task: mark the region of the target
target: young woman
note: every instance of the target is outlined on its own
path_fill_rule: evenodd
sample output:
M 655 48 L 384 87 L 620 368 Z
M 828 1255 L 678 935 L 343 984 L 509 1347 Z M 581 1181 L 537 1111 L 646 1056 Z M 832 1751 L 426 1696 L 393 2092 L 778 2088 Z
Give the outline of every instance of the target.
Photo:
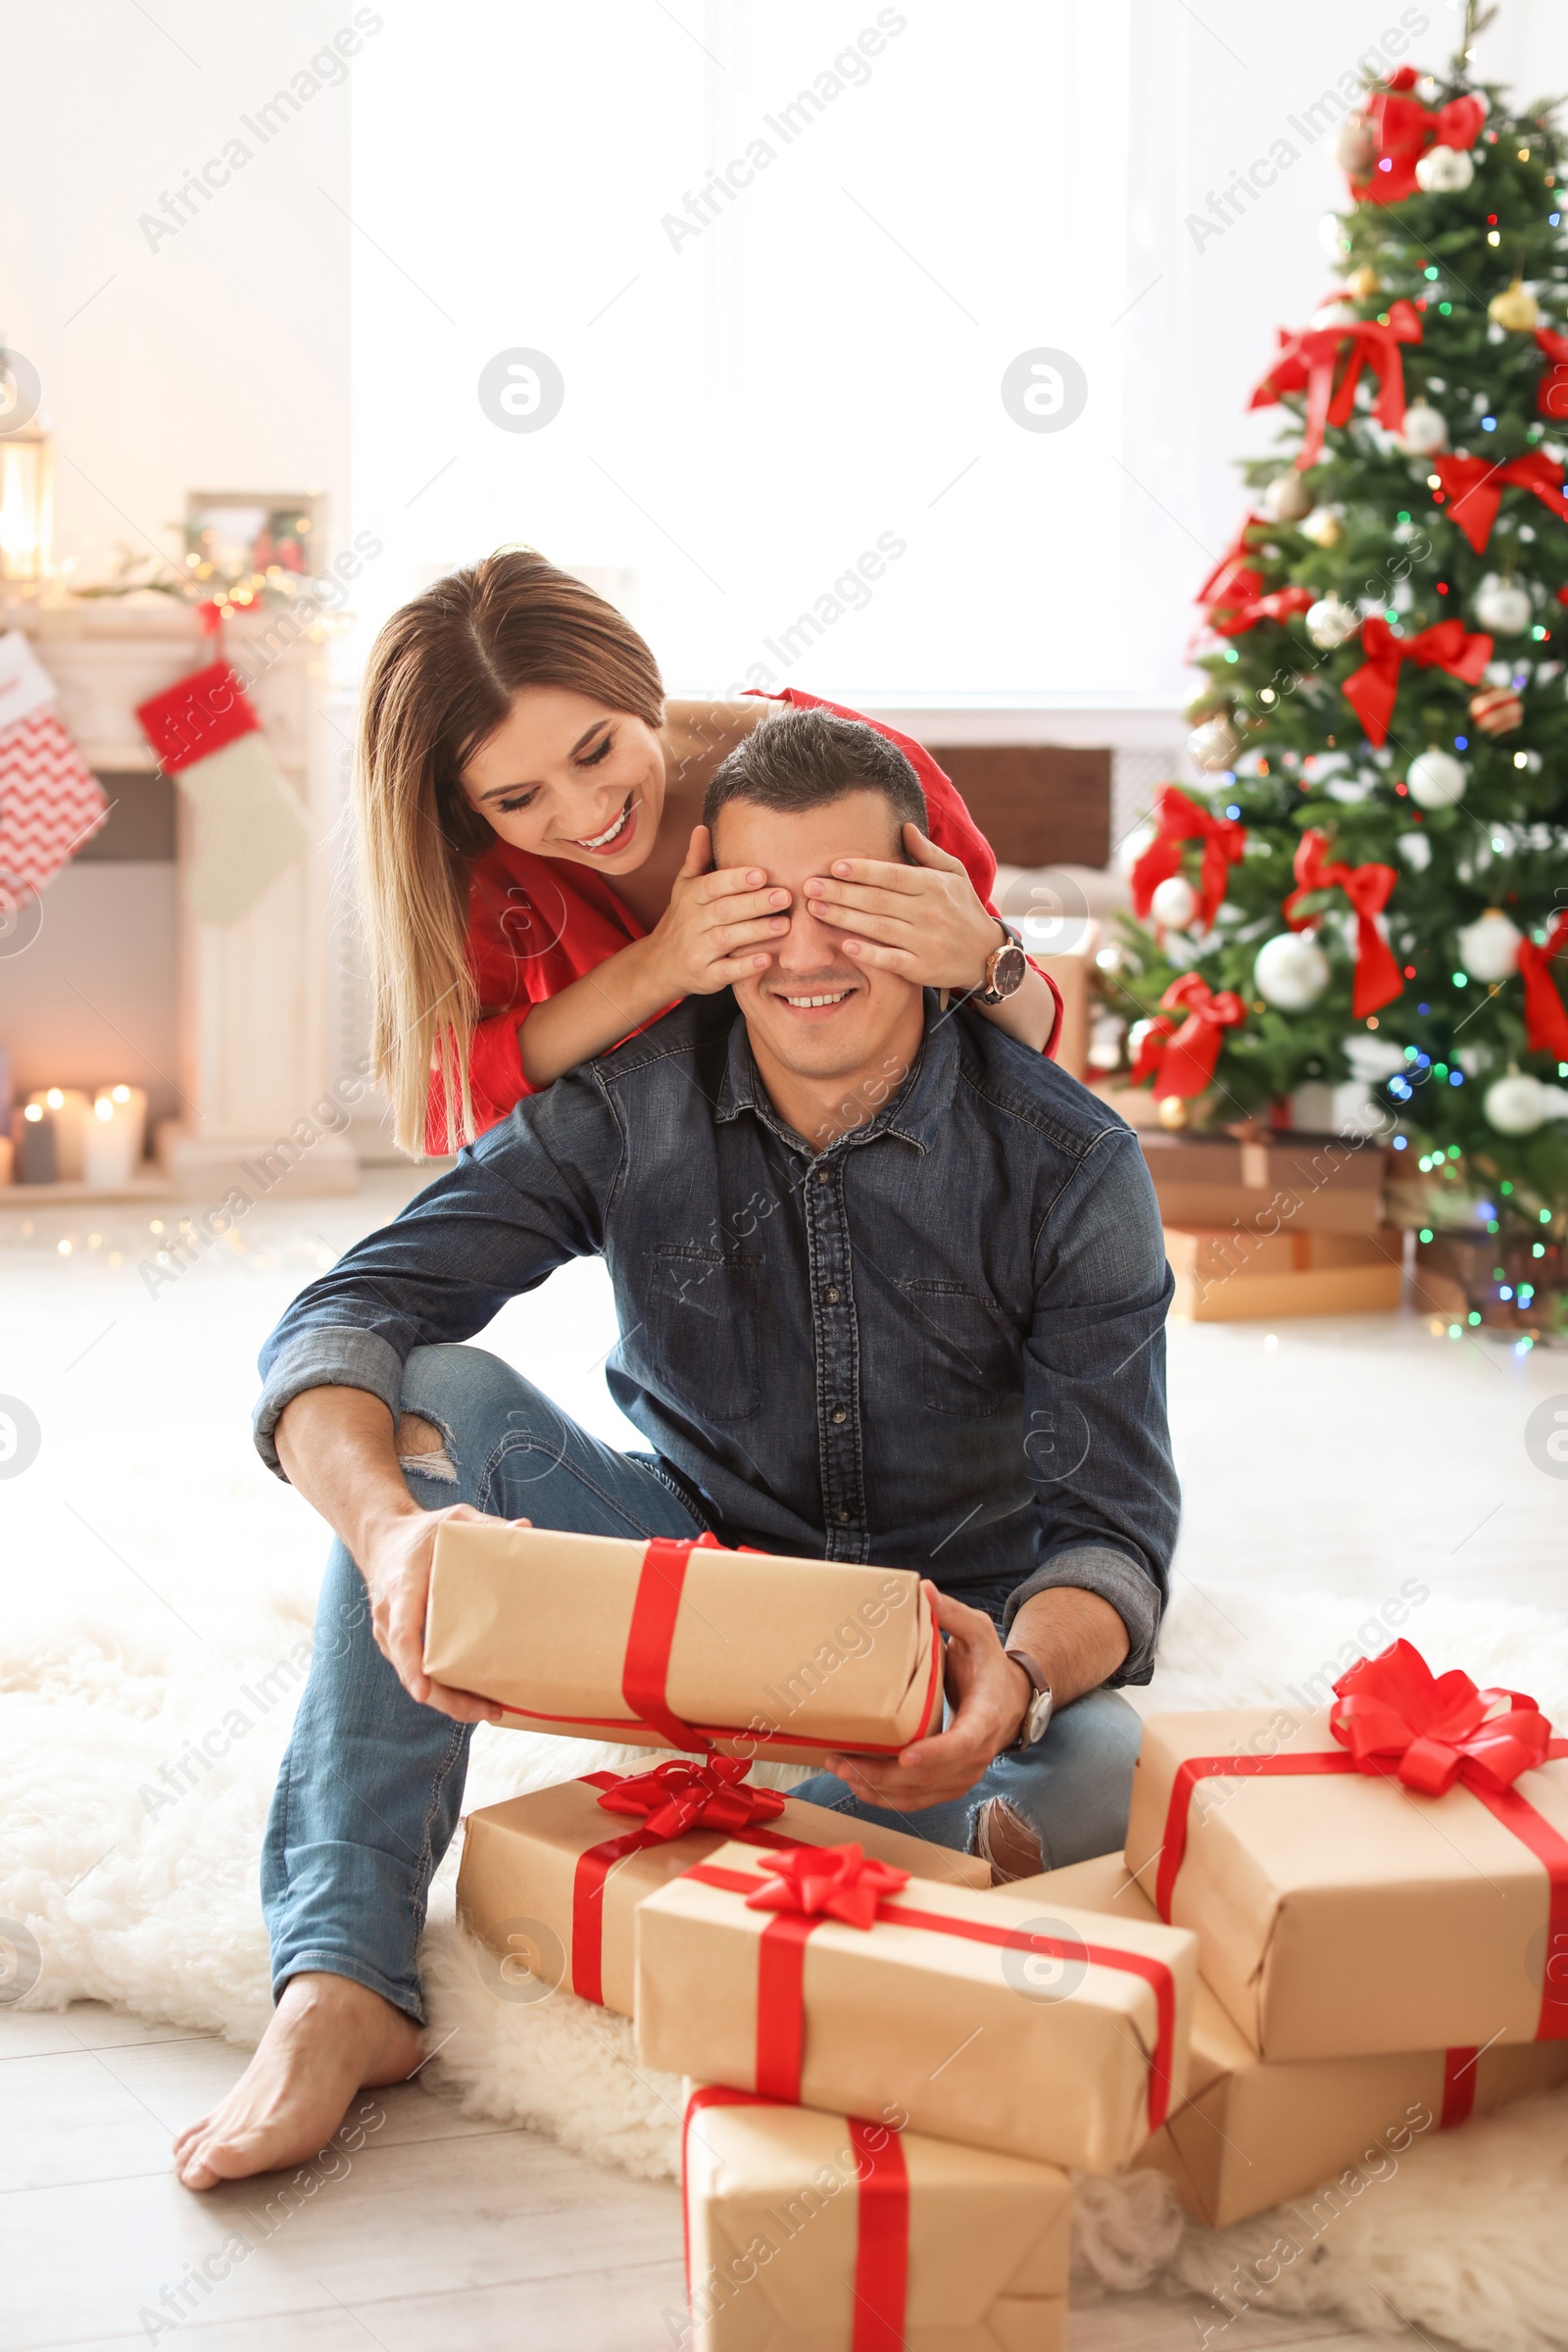
M 364 851 L 376 1060 L 392 1096 L 398 1144 L 412 1152 L 447 1152 L 501 1119 L 518 1100 L 639 1030 L 687 994 L 714 993 L 765 964 L 792 917 L 788 894 L 744 868 L 715 873 L 700 808 L 717 762 L 768 713 L 769 702 L 666 706 L 653 655 L 622 614 L 532 551 L 507 551 L 443 580 L 393 615 L 374 645 L 366 684 L 356 786 Z M 884 727 L 917 769 L 928 804 L 929 838 L 906 827 L 906 865 L 867 861 L 808 884 L 814 913 L 843 931 L 845 952 L 937 988 L 975 992 L 1005 934 L 988 901 L 996 861 L 953 785 L 919 746 Z M 1034 1049 L 1049 1052 L 1060 1012 L 1054 989 L 1031 965 L 1021 986 L 987 1013 Z M 790 689 L 781 702 L 837 710 Z

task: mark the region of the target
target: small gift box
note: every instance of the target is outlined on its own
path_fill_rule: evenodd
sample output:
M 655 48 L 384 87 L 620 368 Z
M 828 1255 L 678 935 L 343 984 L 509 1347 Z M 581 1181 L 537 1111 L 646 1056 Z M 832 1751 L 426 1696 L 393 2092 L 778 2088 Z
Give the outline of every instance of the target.
M 1030 1900 L 917 1881 L 866 1855 L 858 1844 L 771 1855 L 733 1842 L 650 1896 L 637 1910 L 636 2012 L 641 2052 L 648 2065 L 835 2112 L 903 2115 L 913 2130 L 1026 2158 L 1107 2174 L 1128 2162 L 1185 2090 L 1188 2025 L 1195 1966 L 1193 1938 L 1166 1928 L 1065 1911 L 1046 1917 Z
M 691 2352 L 892 2352 L 906 2346 L 943 2352 L 1063 2352 L 1073 2190 L 1063 2172 L 855 2117 L 779 2104 L 743 2091 L 706 2085 L 690 2090 L 682 2134 L 688 2302 Z
M 1200 1977 L 1194 2000 L 1187 2098 L 1135 2159 L 1136 2167 L 1163 2172 L 1184 2209 L 1212 2228 L 1223 2228 L 1311 2191 L 1350 2167 L 1385 2178 L 1417 2138 L 1568 2081 L 1568 2042 L 1525 2043 L 1331 2059 L 1273 2062 L 1260 2058 Z M 1059 1904 L 1150 1922 L 1158 1915 L 1114 1854 L 1018 1883 L 1009 1890 L 1048 1909 Z
M 1359 1660 L 1339 1682 L 1328 1717 L 1250 1710 L 1147 1718 L 1134 1788 L 1125 1859 L 1163 1918 L 1197 1932 L 1200 1971 L 1248 2040 L 1266 2059 L 1320 2058 L 1568 2038 L 1568 1745 L 1553 1739 L 1534 1700 L 1512 1691 L 1481 1690 L 1457 1670 L 1436 1679 L 1412 1645 L 1400 1641 L 1375 1658 Z
M 499 1953 L 525 1952 L 531 1974 L 628 2016 L 634 2009 L 634 1915 L 641 1900 L 731 1839 L 774 1850 L 841 1842 L 846 1823 L 841 1813 L 748 1783 L 743 1759 L 718 1758 L 702 1765 L 675 1758 L 633 1777 L 602 1771 L 486 1808 L 467 1817 L 457 1902 L 466 1926 Z M 912 1875 L 974 1887 L 989 1886 L 990 1867 L 976 1858 L 874 1825 L 856 1825 L 865 1850 Z
M 425 1634 L 424 1668 L 436 1681 L 496 1700 L 517 1728 L 656 1746 L 818 1761 L 834 1750 L 893 1755 L 940 1722 L 943 1650 L 916 1573 L 723 1550 L 710 1536 L 694 1542 L 633 1541 L 514 1528 L 492 1522 L 443 1522 L 436 1539 Z

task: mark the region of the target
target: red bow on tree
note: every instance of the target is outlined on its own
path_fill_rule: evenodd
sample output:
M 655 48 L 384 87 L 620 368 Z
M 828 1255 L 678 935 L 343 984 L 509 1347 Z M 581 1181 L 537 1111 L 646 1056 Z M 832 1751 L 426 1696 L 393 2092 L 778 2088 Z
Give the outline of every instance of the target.
M 1259 594 L 1263 588 L 1262 575 L 1255 567 L 1253 554 L 1249 542 L 1249 533 L 1254 528 L 1267 527 L 1266 517 L 1250 512 L 1242 523 L 1235 539 L 1197 592 L 1194 602 L 1204 607 L 1242 602 Z
M 1372 98 L 1365 112 L 1377 145 L 1376 160 L 1364 179 L 1349 181 L 1356 200 L 1396 204 L 1420 189 L 1414 167 L 1422 155 L 1438 144 L 1468 151 L 1480 136 L 1486 114 L 1480 99 L 1467 96 L 1451 100 L 1438 112 L 1429 112 L 1408 94 L 1418 78 L 1411 69 L 1401 68 Z
M 1542 369 L 1538 382 L 1538 411 L 1542 416 L 1560 421 L 1568 416 L 1568 336 L 1544 326 L 1535 329 L 1535 341 L 1549 365 Z
M 1521 941 L 1516 957 L 1523 982 L 1528 1051 L 1551 1055 L 1560 1060 L 1568 1060 L 1568 1013 L 1549 968 L 1554 958 L 1568 951 L 1568 912 L 1560 912 L 1554 919 L 1543 944 L 1526 938 Z
M 1568 520 L 1568 503 L 1564 500 L 1562 467 L 1541 451 L 1533 451 L 1502 466 L 1480 457 L 1448 455 L 1433 459 L 1433 470 L 1439 477 L 1441 496 L 1448 502 L 1451 514 L 1476 554 L 1485 553 L 1499 507 L 1502 489 L 1509 484 L 1530 490 L 1561 520 Z
M 1298 844 L 1293 864 L 1298 887 L 1283 903 L 1282 911 L 1292 930 L 1311 929 L 1319 917 L 1296 915 L 1298 903 L 1313 891 L 1342 888 L 1357 918 L 1357 945 L 1352 999 L 1352 1016 L 1362 1020 L 1402 994 L 1403 980 L 1398 966 L 1377 921 L 1398 878 L 1396 867 L 1372 861 L 1355 867 L 1330 858 L 1330 838 L 1319 830 L 1306 830 Z
M 1374 746 L 1384 745 L 1395 707 L 1401 663 L 1406 661 L 1445 670 L 1470 686 L 1478 685 L 1494 648 L 1490 634 L 1468 634 L 1458 619 L 1441 621 L 1411 638 L 1398 638 L 1380 614 L 1365 619 L 1360 633 L 1365 662 L 1345 683 L 1343 690 Z
M 1405 403 L 1400 346 L 1422 340 L 1421 319 L 1412 305 L 1402 298 L 1392 305 L 1386 320 L 1354 321 L 1297 331 L 1278 329 L 1281 348 L 1274 367 L 1251 394 L 1250 408 L 1273 405 L 1286 395 L 1305 390 L 1307 397 L 1303 443 L 1295 463 L 1298 469 L 1311 466 L 1321 454 L 1325 425 L 1343 426 L 1352 415 L 1355 393 L 1363 368 L 1370 368 L 1381 380 L 1373 415 L 1393 433 L 1404 422 Z M 1346 363 L 1337 387 L 1334 382 L 1336 367 L 1343 354 Z
M 1156 836 L 1135 863 L 1129 880 L 1134 907 L 1140 919 L 1148 920 L 1154 888 L 1180 871 L 1180 845 L 1187 840 L 1200 840 L 1203 845 L 1198 918 L 1201 928 L 1209 928 L 1225 896 L 1229 865 L 1240 862 L 1245 853 L 1246 829 L 1239 821 L 1217 818 L 1173 785 L 1161 787 L 1155 813 Z
M 1290 586 L 1235 607 L 1209 612 L 1209 624 L 1216 633 L 1226 636 L 1236 636 L 1250 630 L 1260 619 L 1269 618 L 1283 621 L 1296 612 L 1306 612 L 1317 600 L 1315 592 L 1303 587 Z
M 1552 1747 L 1550 1726 L 1533 1697 L 1497 1688 L 1480 1689 L 1458 1668 L 1436 1678 L 1417 1649 L 1402 1638 L 1373 1658 L 1361 1657 L 1334 1686 L 1338 1700 L 1329 1717 L 1332 1736 L 1348 1751 L 1357 1769 L 1372 1776 L 1394 1773 L 1404 1786 L 1425 1795 L 1443 1795 L 1456 1781 L 1495 1792 L 1511 1788 L 1523 1772 L 1543 1764 Z
M 1134 1085 L 1152 1075 L 1160 1097 L 1177 1096 L 1188 1100 L 1201 1094 L 1212 1081 L 1224 1029 L 1243 1023 L 1247 1007 L 1234 991 L 1212 992 L 1200 975 L 1189 970 L 1172 982 L 1160 1000 L 1163 1010 L 1153 1018 L 1140 1047 L 1130 1076 Z M 1179 1026 L 1169 1013 L 1184 1008 L 1188 1017 Z
M 730 1833 L 778 1816 L 784 1809 L 785 1798 L 775 1790 L 744 1784 L 751 1767 L 749 1759 L 717 1757 L 702 1766 L 684 1759 L 669 1760 L 638 1775 L 614 1783 L 598 1797 L 600 1806 L 612 1812 L 645 1817 L 646 1830 L 657 1838 L 672 1839 L 698 1827 Z
M 745 1898 L 749 1907 L 820 1918 L 831 1917 L 867 1932 L 873 1926 L 881 1900 L 908 1885 L 910 1873 L 866 1856 L 858 1842 L 828 1848 L 795 1847 L 778 1857 L 773 1874 Z

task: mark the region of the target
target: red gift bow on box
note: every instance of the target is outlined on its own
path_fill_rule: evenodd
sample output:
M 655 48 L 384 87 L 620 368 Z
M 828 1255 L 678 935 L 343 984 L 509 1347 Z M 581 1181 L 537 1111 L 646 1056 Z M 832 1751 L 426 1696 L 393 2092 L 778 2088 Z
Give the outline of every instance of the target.
M 891 1881 L 907 1881 L 908 1875 L 865 1856 L 858 1843 L 835 1848 L 797 1849 L 781 1858 L 775 1877 L 762 1881 L 710 1864 L 698 1864 L 684 1877 L 701 1885 L 745 1895 L 748 1907 L 776 1911 L 759 1940 L 755 2086 L 762 2096 L 800 2104 L 806 2023 L 804 1984 L 806 1946 L 813 1931 L 832 1919 L 870 1935 L 879 1921 L 998 1947 L 1088 1961 L 1140 1976 L 1155 1994 L 1156 2046 L 1149 2062 L 1148 2110 L 1150 2132 L 1157 2131 L 1168 2113 L 1175 2030 L 1175 1983 L 1166 1964 L 1143 1954 L 914 1908 Z
M 1304 833 L 1295 854 L 1294 870 L 1298 886 L 1283 903 L 1282 911 L 1293 932 L 1313 928 L 1320 917 L 1296 914 L 1298 902 L 1312 892 L 1341 887 L 1356 915 L 1357 941 L 1352 999 L 1352 1017 L 1363 1019 L 1402 994 L 1403 980 L 1397 963 L 1377 922 L 1398 877 L 1395 867 L 1374 861 L 1355 866 L 1331 859 L 1329 836 L 1312 828 Z
M 1568 520 L 1568 505 L 1564 499 L 1562 466 L 1537 449 L 1502 465 L 1475 456 L 1451 455 L 1435 458 L 1431 463 L 1451 514 L 1476 554 L 1486 552 L 1505 486 L 1516 486 L 1529 490 L 1561 520 Z
M 1148 919 L 1155 887 L 1181 870 L 1180 844 L 1195 839 L 1202 843 L 1202 860 L 1199 891 L 1199 918 L 1202 928 L 1209 928 L 1225 896 L 1229 865 L 1240 862 L 1245 854 L 1246 827 L 1234 820 L 1216 817 L 1173 785 L 1161 787 L 1155 813 L 1156 834 L 1131 869 L 1130 883 L 1133 906 L 1140 919 Z
M 1409 638 L 1396 637 L 1381 614 L 1366 617 L 1360 630 L 1364 663 L 1345 681 L 1343 692 L 1359 718 L 1369 740 L 1376 748 L 1385 744 L 1397 694 L 1401 664 L 1409 660 L 1424 667 L 1439 667 L 1469 685 L 1478 685 L 1492 655 L 1494 640 L 1488 634 L 1468 634 L 1458 619 L 1444 620 Z
M 1400 298 L 1390 307 L 1387 324 L 1376 318 L 1295 331 L 1279 329 L 1280 349 L 1273 367 L 1256 387 L 1249 405 L 1253 409 L 1277 403 L 1283 396 L 1304 390 L 1307 396 L 1303 442 L 1295 462 L 1299 470 L 1311 466 L 1320 457 L 1326 425 L 1344 426 L 1353 414 L 1355 389 L 1364 368 L 1370 368 L 1381 380 L 1373 415 L 1390 432 L 1397 432 L 1404 422 L 1405 401 L 1400 346 L 1422 340 L 1422 322 L 1412 304 Z M 1343 351 L 1346 363 L 1337 389 L 1333 378 Z
M 1348 182 L 1358 202 L 1398 203 L 1419 190 L 1414 165 L 1435 145 L 1468 151 L 1480 136 L 1486 118 L 1481 101 L 1473 96 L 1462 96 L 1446 103 L 1440 111 L 1429 112 L 1408 94 L 1418 78 L 1412 69 L 1402 68 L 1372 98 L 1366 110 L 1379 153 L 1366 178 Z
M 677 1758 L 630 1779 L 607 1771 L 583 1776 L 585 1784 L 602 1791 L 598 1802 L 608 1810 L 648 1816 L 643 1826 L 586 1849 L 578 1858 L 573 1875 L 571 1964 L 572 1990 L 582 1997 L 603 2004 L 603 1892 L 612 1868 L 626 1857 L 702 1829 L 749 1843 L 794 1851 L 796 1839 L 759 1825 L 783 1813 L 785 1798 L 775 1790 L 741 1785 L 751 1766 L 745 1759 L 716 1758 L 703 1766 Z
M 1560 421 L 1568 416 L 1568 336 L 1542 325 L 1535 330 L 1535 340 L 1544 357 L 1551 363 L 1550 367 L 1543 369 L 1538 380 L 1538 412 L 1543 416 Z
M 1525 938 L 1520 943 L 1516 960 L 1523 981 L 1528 1049 L 1532 1052 L 1551 1054 L 1560 1060 L 1568 1059 L 1568 1013 L 1549 968 L 1555 956 L 1568 951 L 1568 910 L 1555 916 L 1544 944 Z
M 1568 1842 L 1512 1785 L 1524 1771 L 1568 1754 L 1568 1740 L 1554 1739 L 1534 1698 L 1499 1689 L 1479 1690 L 1460 1669 L 1435 1678 L 1419 1651 L 1401 1638 L 1374 1658 L 1361 1657 L 1333 1686 L 1339 1701 L 1329 1716 L 1337 1749 L 1267 1755 L 1191 1757 L 1175 1771 L 1156 1875 L 1155 1901 L 1160 1917 L 1170 1923 L 1173 1892 L 1186 1851 L 1193 1790 L 1201 1779 L 1359 1773 L 1378 1778 L 1396 1777 L 1415 1792 L 1439 1797 L 1458 1783 L 1468 1789 L 1541 1860 L 1548 1875 L 1548 1918 L 1538 2040 L 1568 2039 L 1568 1969 L 1558 1957 L 1568 1952 Z
M 1166 1009 L 1154 1017 L 1140 1047 L 1129 1076 L 1134 1085 L 1152 1075 L 1160 1096 L 1197 1097 L 1213 1081 L 1223 1029 L 1240 1025 L 1246 1018 L 1246 1004 L 1234 991 L 1213 992 L 1199 974 L 1188 971 L 1171 983 L 1160 1000 L 1162 1008 L 1185 1008 L 1188 1017 L 1179 1026 Z
M 847 2116 L 846 2121 L 858 2184 L 853 2324 L 850 2352 L 904 2352 L 908 2264 L 909 2191 L 907 2169 L 899 2133 L 886 2125 Z M 776 2106 L 793 2103 L 717 2085 L 702 2085 L 693 2091 L 685 2111 L 682 2138 L 682 2188 L 688 2307 L 693 2299 L 687 2144 L 694 2118 L 708 2108 L 726 2106 Z

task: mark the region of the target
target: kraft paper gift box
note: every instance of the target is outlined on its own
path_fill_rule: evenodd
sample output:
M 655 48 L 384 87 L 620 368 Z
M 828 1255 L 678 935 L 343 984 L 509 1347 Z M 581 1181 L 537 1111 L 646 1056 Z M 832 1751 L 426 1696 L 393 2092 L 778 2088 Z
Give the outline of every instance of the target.
M 943 1651 L 917 1573 L 724 1550 L 712 1542 L 630 1541 L 456 1521 L 437 1533 L 425 1631 L 424 1667 L 435 1680 L 497 1701 L 514 1728 L 685 1750 L 704 1749 L 818 1763 L 834 1750 L 892 1754 L 941 1722 Z
M 1224 2228 L 1311 2190 L 1348 2168 L 1370 2162 L 1383 2167 L 1420 2137 L 1568 2081 L 1568 2041 L 1395 2053 L 1351 2058 L 1271 2062 L 1260 2058 L 1200 1977 L 1193 2006 L 1187 2097 L 1135 2159 L 1135 2167 L 1164 2173 L 1184 2209 L 1212 2228 Z M 1059 1905 L 1146 1921 L 1158 1917 L 1117 1854 L 1016 1883 L 1008 1891 L 1050 1914 Z
M 692 2352 L 1064 2352 L 1072 2186 L 1061 2171 L 848 2116 L 765 2101 L 726 2088 L 689 2085 L 682 2145 L 687 2275 Z
M 674 1759 L 638 1776 L 599 1772 L 476 1811 L 467 1818 L 457 1898 L 466 1925 L 493 1948 L 552 1985 L 564 1983 L 575 1993 L 628 2016 L 634 2011 L 634 1911 L 644 1898 L 734 1838 L 771 1850 L 843 1842 L 845 1818 L 828 1807 L 787 1798 L 734 1778 L 747 1769 L 734 1759 L 703 1767 Z M 983 1889 L 990 1885 L 989 1866 L 976 1858 L 877 1825 L 855 1825 L 865 1851 L 915 1876 Z
M 647 2065 L 834 2112 L 904 2115 L 912 2130 L 1012 2155 L 1107 2174 L 1126 2164 L 1183 2093 L 1195 1959 L 1193 1938 L 1160 1926 L 1066 1912 L 1043 1935 L 1037 1906 L 998 1893 L 911 1881 L 844 1847 L 775 1856 L 733 1842 L 649 1897 L 636 1911 L 636 2009 L 639 2046 Z
M 1125 1858 L 1163 1918 L 1197 1933 L 1201 1973 L 1247 2039 L 1266 2059 L 1305 2059 L 1564 2039 L 1568 2024 L 1568 1742 L 1554 1740 L 1533 1701 L 1508 1692 L 1480 1692 L 1462 1673 L 1434 1678 L 1416 1650 L 1404 1641 L 1341 1677 L 1334 1708 L 1299 1720 L 1288 1711 L 1247 1710 L 1148 1717 L 1135 1778 Z M 1443 1793 L 1426 1793 L 1451 1771 L 1458 1775 Z
M 1226 1135 L 1176 1134 L 1140 1128 L 1139 1141 L 1152 1175 L 1163 1224 L 1175 1227 L 1242 1228 L 1265 1236 L 1294 1231 L 1371 1235 L 1383 1224 L 1386 1155 L 1381 1146 L 1333 1136 L 1291 1133 L 1244 1142 Z

